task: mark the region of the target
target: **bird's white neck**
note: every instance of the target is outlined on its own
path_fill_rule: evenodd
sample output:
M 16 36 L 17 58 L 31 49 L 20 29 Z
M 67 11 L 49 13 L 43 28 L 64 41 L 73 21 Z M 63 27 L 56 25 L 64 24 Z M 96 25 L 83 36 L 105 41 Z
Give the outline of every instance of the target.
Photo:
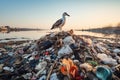
M 62 17 L 63 21 L 64 20 L 66 19 L 64 14 Z

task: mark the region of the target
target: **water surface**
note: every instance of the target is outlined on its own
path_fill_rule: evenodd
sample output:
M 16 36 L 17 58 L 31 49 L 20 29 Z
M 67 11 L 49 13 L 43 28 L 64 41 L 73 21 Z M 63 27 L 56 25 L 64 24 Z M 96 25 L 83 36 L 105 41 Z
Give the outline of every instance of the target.
M 39 39 L 41 36 L 45 36 L 43 35 L 50 34 L 48 33 L 52 31 L 48 30 L 44 30 L 42 31 L 26 31 L 12 32 L 8 33 L 0 32 L 0 40 L 3 40 L 7 38 L 7 39 L 10 38 L 18 38 L 18 39 L 22 38 L 33 39 L 31 40 Z M 97 37 L 110 38 L 115 38 L 120 36 L 120 35 L 112 34 L 108 35 L 110 34 L 95 33 L 93 32 L 81 31 L 74 31 L 74 34 L 79 35 L 88 35 Z

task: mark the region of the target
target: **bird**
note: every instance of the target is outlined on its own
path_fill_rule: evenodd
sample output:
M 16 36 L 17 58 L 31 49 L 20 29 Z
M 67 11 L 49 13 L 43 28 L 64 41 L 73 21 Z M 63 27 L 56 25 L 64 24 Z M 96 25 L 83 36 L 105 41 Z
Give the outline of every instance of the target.
M 62 15 L 62 18 L 56 21 L 52 26 L 51 30 L 57 28 L 61 29 L 60 30 L 61 32 L 62 28 L 66 22 L 66 17 L 64 16 L 71 16 L 66 12 L 65 11 Z

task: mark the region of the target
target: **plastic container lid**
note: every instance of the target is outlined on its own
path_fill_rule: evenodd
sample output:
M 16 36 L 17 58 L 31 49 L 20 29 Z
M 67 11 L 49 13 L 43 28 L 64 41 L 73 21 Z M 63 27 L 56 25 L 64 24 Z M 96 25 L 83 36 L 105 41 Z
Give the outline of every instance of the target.
M 96 75 L 99 79 L 104 80 L 111 80 L 112 76 L 112 74 L 111 70 L 105 67 L 101 66 L 99 67 L 97 67 L 96 71 Z

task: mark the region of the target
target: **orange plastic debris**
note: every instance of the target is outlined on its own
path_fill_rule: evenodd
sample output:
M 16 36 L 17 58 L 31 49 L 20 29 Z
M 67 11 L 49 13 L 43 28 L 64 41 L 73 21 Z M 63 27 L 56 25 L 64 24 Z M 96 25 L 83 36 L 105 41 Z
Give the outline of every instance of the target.
M 67 73 L 67 70 L 65 66 L 61 66 L 60 71 L 61 69 L 62 74 L 67 75 L 68 71 Z
M 76 77 L 76 74 L 78 74 L 78 68 L 76 66 L 72 66 L 70 69 L 70 71 L 69 71 L 72 76 L 72 77 Z
M 69 74 L 73 76 L 71 77 L 75 77 L 76 73 L 77 75 L 78 70 L 77 66 L 74 64 L 72 60 L 68 58 L 69 59 L 64 59 L 62 60 L 62 64 L 63 64 L 60 69 L 62 73 L 62 74 L 66 75 Z

